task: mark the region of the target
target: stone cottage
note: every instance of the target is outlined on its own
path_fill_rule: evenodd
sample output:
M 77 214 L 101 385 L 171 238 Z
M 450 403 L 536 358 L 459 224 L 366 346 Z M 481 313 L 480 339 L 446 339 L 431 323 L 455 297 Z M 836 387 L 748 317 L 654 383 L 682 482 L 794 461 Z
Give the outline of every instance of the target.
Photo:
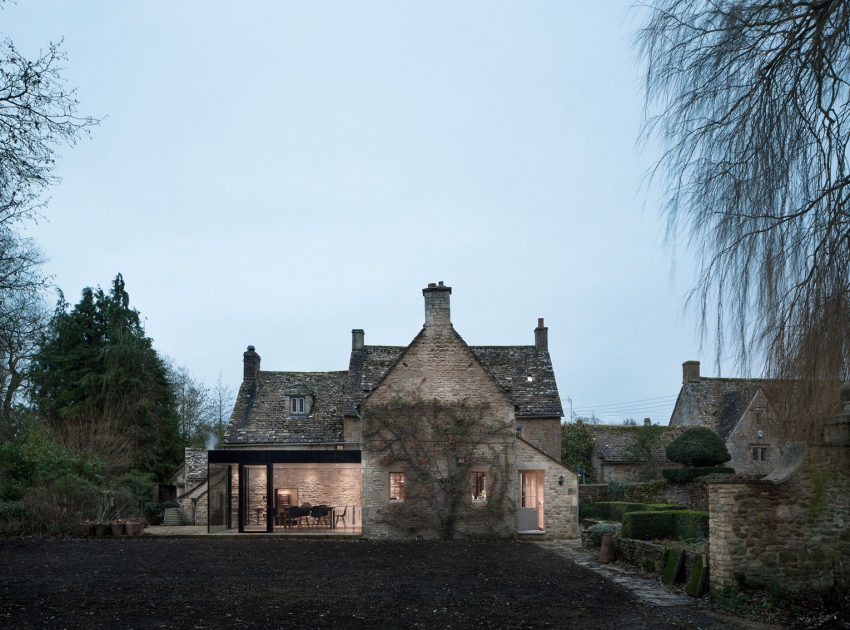
M 684 427 L 657 426 L 658 438 L 651 446 L 651 452 L 646 460 L 637 461 L 629 449 L 635 442 L 637 436 L 643 427 L 619 425 L 587 425 L 587 430 L 593 440 L 593 449 L 591 455 L 591 468 L 594 474 L 595 482 L 600 483 L 611 481 L 636 482 L 662 479 L 662 470 L 666 468 L 676 468 L 682 466 L 667 460 L 665 453 L 666 446 L 683 432 Z
M 260 370 L 260 356 L 252 345 L 243 355 L 243 379 L 221 449 L 208 452 L 208 519 L 210 531 L 231 530 L 288 533 L 353 533 L 369 538 L 437 537 L 450 519 L 452 536 L 512 536 L 519 534 L 570 537 L 577 536 L 577 476 L 560 463 L 560 423 L 563 413 L 548 349 L 548 330 L 539 318 L 532 345 L 520 346 L 469 346 L 453 328 L 450 317 L 451 288 L 439 283 L 424 288 L 425 324 L 407 346 L 367 346 L 363 329 L 353 329 L 349 369 L 330 372 L 281 372 Z M 440 488 L 457 487 L 456 500 L 440 495 Z
M 784 389 L 781 382 L 763 379 L 717 378 L 700 376 L 700 361 L 687 361 L 683 364 L 683 376 L 682 385 L 669 423 L 670 427 L 705 426 L 715 431 L 725 443 L 732 458 L 726 465 L 733 467 L 738 474 L 751 475 L 767 475 L 777 466 L 783 438 L 777 412 Z

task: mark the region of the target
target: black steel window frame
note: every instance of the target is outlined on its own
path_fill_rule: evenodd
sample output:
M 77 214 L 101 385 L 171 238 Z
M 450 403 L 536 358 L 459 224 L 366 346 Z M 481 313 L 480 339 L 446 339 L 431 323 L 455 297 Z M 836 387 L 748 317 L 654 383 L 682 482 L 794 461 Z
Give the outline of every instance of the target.
M 209 464 L 238 464 L 239 480 L 239 507 L 238 532 L 243 533 L 270 533 L 274 532 L 273 493 L 273 465 L 279 463 L 361 463 L 361 450 L 237 450 L 208 450 L 208 480 L 209 478 Z M 247 465 L 266 465 L 267 488 L 266 503 L 267 522 L 265 532 L 246 532 L 244 525 L 247 514 L 245 508 L 246 494 L 244 485 L 246 478 L 243 468 Z M 229 466 L 227 471 L 228 489 L 227 504 L 230 508 L 231 470 Z M 229 509 L 226 517 L 228 527 L 232 526 Z M 208 532 L 209 530 L 209 508 L 208 510 Z

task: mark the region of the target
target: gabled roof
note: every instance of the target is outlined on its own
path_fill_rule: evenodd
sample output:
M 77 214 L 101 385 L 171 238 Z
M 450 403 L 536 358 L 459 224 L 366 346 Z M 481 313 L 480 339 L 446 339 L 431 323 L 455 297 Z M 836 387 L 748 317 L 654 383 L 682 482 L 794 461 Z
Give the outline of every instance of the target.
M 518 407 L 517 417 L 549 416 L 554 417 L 564 416 L 550 357 L 548 352 L 539 350 L 534 346 L 469 346 L 483 366 L 509 395 Z
M 699 380 L 689 381 L 683 384 L 671 416 L 670 424 L 675 426 L 694 425 L 707 426 L 716 432 L 723 440 L 727 439 L 737 425 L 744 413 L 759 391 L 765 391 L 765 385 L 772 382 L 762 379 L 724 378 L 714 378 L 700 377 Z
M 343 414 L 345 402 L 344 391 L 348 372 L 282 372 L 260 371 L 253 380 L 246 380 L 240 388 L 224 441 L 228 444 L 307 443 L 338 443 L 343 441 Z M 289 395 L 310 396 L 312 404 L 308 414 L 291 414 L 287 401 Z
M 537 350 L 534 346 L 468 346 L 479 362 L 495 382 L 518 407 L 517 417 L 561 417 L 563 413 L 549 353 Z M 351 416 L 357 415 L 357 408 L 369 395 L 397 362 L 408 346 L 366 346 L 352 351 L 345 391 L 345 414 Z

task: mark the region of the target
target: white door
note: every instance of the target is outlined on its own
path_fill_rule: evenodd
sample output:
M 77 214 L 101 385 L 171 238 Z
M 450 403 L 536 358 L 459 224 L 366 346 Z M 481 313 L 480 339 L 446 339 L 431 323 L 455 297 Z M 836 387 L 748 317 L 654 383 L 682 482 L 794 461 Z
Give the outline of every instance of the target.
M 543 531 L 544 527 L 543 516 L 543 471 L 520 471 L 519 475 L 520 495 L 520 500 L 518 508 L 518 531 Z

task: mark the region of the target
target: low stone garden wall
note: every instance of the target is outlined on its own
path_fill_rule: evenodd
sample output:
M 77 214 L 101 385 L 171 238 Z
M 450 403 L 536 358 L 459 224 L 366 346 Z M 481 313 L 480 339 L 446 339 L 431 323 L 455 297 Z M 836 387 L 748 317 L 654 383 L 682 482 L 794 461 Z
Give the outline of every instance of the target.
M 837 592 L 850 590 L 850 453 L 843 447 L 810 447 L 798 467 L 787 478 L 756 481 L 733 480 L 709 483 L 710 511 L 710 548 L 711 588 L 717 590 L 745 585 L 780 588 L 794 591 Z
M 607 484 L 579 484 L 579 505 L 588 505 L 596 502 L 608 500 L 608 488 Z
M 624 487 L 624 496 L 620 499 L 608 498 L 608 484 L 580 484 L 579 489 L 579 506 L 584 506 L 599 502 L 613 500 L 622 500 L 630 502 L 649 503 L 666 503 L 686 506 L 690 509 L 700 511 L 708 511 L 708 491 L 706 483 L 698 479 L 691 482 L 678 484 L 663 480 L 658 481 L 627 483 Z

